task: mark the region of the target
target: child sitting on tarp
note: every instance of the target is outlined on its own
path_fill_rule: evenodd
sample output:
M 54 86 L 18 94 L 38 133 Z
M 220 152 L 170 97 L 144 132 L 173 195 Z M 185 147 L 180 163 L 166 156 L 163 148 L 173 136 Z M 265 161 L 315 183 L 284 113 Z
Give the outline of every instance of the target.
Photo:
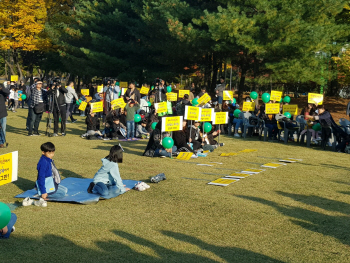
M 112 139 L 125 139 L 126 135 L 126 128 L 120 121 L 119 117 L 117 116 L 113 116 L 113 121 L 110 127 L 105 129 L 109 132 L 106 132 L 106 137 L 108 137 Z
M 42 155 L 37 165 L 38 175 L 36 185 L 37 185 L 38 195 L 41 196 L 40 200 L 33 203 L 37 206 L 47 207 L 46 201 L 48 197 L 56 199 L 64 197 L 67 193 L 68 189 L 60 184 L 61 180 L 59 172 L 56 167 L 52 159 L 55 153 L 55 146 L 52 142 L 47 142 L 42 144 L 40 148 L 42 152 Z
M 130 189 L 124 187 L 119 171 L 118 163 L 122 163 L 123 159 L 123 149 L 120 145 L 121 144 L 111 147 L 109 155 L 102 159 L 102 167 L 98 170 L 88 188 L 87 191 L 89 193 L 97 194 L 106 199 L 112 198 L 124 193 Z
M 143 119 L 142 121 L 137 124 L 136 135 L 137 138 L 148 139 L 150 135 L 146 129 L 147 123 L 147 119 Z
M 87 115 L 85 122 L 87 126 L 87 132 L 80 137 L 84 138 L 91 139 L 97 138 L 101 138 L 102 134 L 99 129 L 100 129 L 100 121 L 96 114 L 94 113 L 90 110 L 90 113 L 88 114 Z
M 201 137 L 199 127 L 200 123 L 197 121 L 195 121 L 194 125 L 191 126 L 190 131 L 189 142 L 192 143 L 192 147 L 194 151 L 200 150 L 204 144 Z

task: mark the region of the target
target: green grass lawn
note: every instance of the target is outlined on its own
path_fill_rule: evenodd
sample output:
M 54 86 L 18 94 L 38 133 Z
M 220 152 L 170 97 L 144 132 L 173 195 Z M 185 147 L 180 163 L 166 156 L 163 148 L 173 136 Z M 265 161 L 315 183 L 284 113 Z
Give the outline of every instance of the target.
M 245 140 L 222 136 L 220 140 L 226 144 L 205 158 L 192 159 L 187 163 L 173 159 L 149 158 L 141 156 L 147 141 L 123 142 L 124 162 L 119 166 L 122 178 L 148 181 L 150 177 L 163 171 L 168 179 L 157 184 L 150 184 L 151 188 L 143 192 L 131 191 L 111 200 L 102 200 L 95 205 L 83 205 L 64 203 L 48 203 L 48 208 L 19 206 L 15 211 L 18 217 L 16 231 L 9 240 L 1 241 L 1 262 L 234 262 L 350 262 L 350 172 L 349 155 L 291 144 L 262 142 L 255 138 Z M 17 182 L 0 187 L 0 202 L 21 204 L 14 196 L 33 187 L 37 175 L 36 166 L 41 154 L 39 147 L 43 142 L 52 141 L 56 146 L 55 162 L 64 177 L 92 178 L 101 165 L 101 158 L 105 157 L 115 141 L 90 141 L 79 138 L 85 129 L 83 117 L 78 117 L 78 123 L 68 125 L 67 137 L 26 137 L 25 122 L 27 109 L 19 109 L 17 114 L 10 112 L 7 123 L 7 139 L 9 147 L 0 153 L 19 151 L 19 178 Z M 287 157 L 302 158 L 302 162 L 275 169 L 268 169 L 263 173 L 249 177 L 226 187 L 206 185 L 208 182 L 235 171 L 231 169 L 258 168 L 261 164 Z M 222 152 L 237 152 L 244 149 L 255 149 L 259 151 L 228 157 L 218 157 Z M 196 163 L 223 162 L 212 167 L 197 166 Z M 40 129 L 44 134 L 45 125 L 42 121 Z

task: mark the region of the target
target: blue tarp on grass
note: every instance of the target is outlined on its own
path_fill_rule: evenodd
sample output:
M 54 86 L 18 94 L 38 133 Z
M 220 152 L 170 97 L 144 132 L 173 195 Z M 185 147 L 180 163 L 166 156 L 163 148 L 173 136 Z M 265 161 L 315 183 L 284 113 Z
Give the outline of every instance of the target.
M 68 191 L 67 195 L 63 198 L 57 199 L 52 198 L 47 201 L 70 202 L 82 204 L 94 204 L 98 202 L 100 198 L 100 196 L 96 194 L 90 194 L 86 191 L 93 179 L 72 178 L 67 178 L 61 181 L 61 185 L 67 187 Z M 24 198 L 29 197 L 32 199 L 39 199 L 36 189 L 31 189 L 33 190 L 28 190 L 14 197 L 16 198 Z M 132 180 L 123 180 L 124 185 L 128 188 L 132 189 L 136 185 L 138 181 Z

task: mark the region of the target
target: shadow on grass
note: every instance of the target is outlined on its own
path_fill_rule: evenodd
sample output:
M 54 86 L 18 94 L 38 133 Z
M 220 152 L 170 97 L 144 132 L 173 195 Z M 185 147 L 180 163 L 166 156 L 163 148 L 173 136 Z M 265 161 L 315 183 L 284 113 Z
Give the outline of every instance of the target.
M 292 218 L 291 222 L 307 230 L 329 236 L 337 239 L 344 244 L 350 245 L 350 223 L 349 216 L 333 216 L 320 213 L 297 207 L 282 205 L 273 201 L 251 196 L 237 195 L 237 197 L 261 203 L 262 204 L 267 205 L 275 209 L 282 214 Z M 327 199 L 327 204 L 322 203 L 326 199 L 314 198 L 313 200 L 311 196 L 309 200 L 306 196 L 282 193 L 286 196 L 293 198 L 298 201 L 313 204 L 324 209 L 331 211 L 338 211 L 341 207 L 331 208 L 334 204 L 339 202 Z M 349 207 L 346 208 L 348 211 Z
M 27 238 L 19 235 L 20 231 L 17 227 L 16 233 L 12 234 L 10 239 L 1 241 L 1 245 L 2 249 L 1 256 L 7 262 L 44 262 L 53 257 L 55 262 L 182 262 L 216 262 L 218 261 L 204 256 L 183 252 L 175 251 L 141 237 L 121 231 L 116 230 L 112 231 L 119 237 L 151 249 L 156 252 L 156 256 L 149 255 L 135 251 L 135 249 L 118 241 L 95 241 L 99 249 L 85 248 L 80 246 L 65 238 L 55 235 L 46 235 L 41 238 Z M 209 244 L 202 241 L 194 237 L 174 232 L 164 232 L 164 234 L 183 242 L 190 243 L 213 253 L 229 262 L 283 262 L 248 250 L 232 247 L 222 247 Z M 35 249 L 35 258 L 32 254 Z
M 26 191 L 34 188 L 35 187 L 36 175 L 33 177 L 34 181 L 20 177 L 18 177 L 17 181 L 11 182 L 15 185 L 20 189 L 23 191 Z
M 69 170 L 63 169 L 58 169 L 62 176 L 64 176 L 66 178 L 70 177 L 81 178 L 85 179 L 87 177 L 83 177 L 82 175 L 76 173 Z
M 160 232 L 166 236 L 171 237 L 179 241 L 191 244 L 197 246 L 202 249 L 213 253 L 217 256 L 228 262 L 282 262 L 272 258 L 247 250 L 239 248 L 231 247 L 224 247 L 212 245 L 205 242 L 195 237 L 180 233 L 167 231 Z M 147 247 L 155 251 L 160 258 L 158 259 L 163 262 L 217 262 L 217 261 L 200 255 L 192 254 L 184 252 L 175 251 L 171 250 L 153 242 L 143 238 L 123 231 L 114 230 L 113 232 L 118 236 L 123 238 L 127 240 L 142 246 Z M 110 250 L 115 250 L 115 248 L 111 247 L 104 248 Z

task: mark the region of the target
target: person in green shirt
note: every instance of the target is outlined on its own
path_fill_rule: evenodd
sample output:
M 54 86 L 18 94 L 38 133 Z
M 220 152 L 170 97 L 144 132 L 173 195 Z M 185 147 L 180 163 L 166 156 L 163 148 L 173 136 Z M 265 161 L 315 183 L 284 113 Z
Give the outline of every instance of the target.
M 127 130 L 127 139 L 128 141 L 133 140 L 135 140 L 135 125 L 134 116 L 138 109 L 140 109 L 139 103 L 136 101 L 132 99 L 130 99 L 125 107 L 126 112 Z

